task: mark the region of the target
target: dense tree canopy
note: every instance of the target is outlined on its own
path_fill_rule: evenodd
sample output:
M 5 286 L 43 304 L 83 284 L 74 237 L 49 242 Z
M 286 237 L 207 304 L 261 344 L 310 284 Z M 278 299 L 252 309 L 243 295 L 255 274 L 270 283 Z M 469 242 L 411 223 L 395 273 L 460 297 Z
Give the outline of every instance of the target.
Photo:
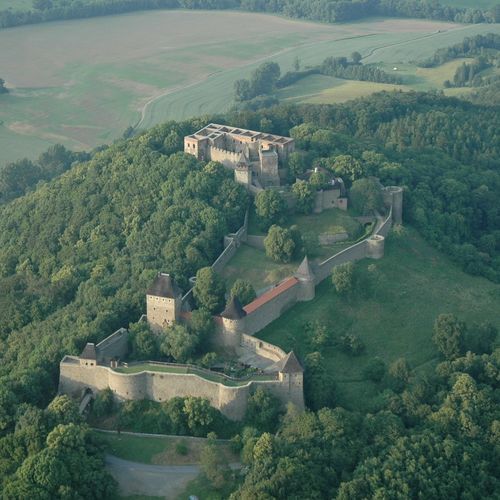
M 430 3 L 424 0 L 348 0 L 342 1 L 320 0 L 313 2 L 305 0 L 275 0 L 266 2 L 262 0 L 115 0 L 111 3 L 107 0 L 80 0 L 76 3 L 65 0 L 34 0 L 33 9 L 7 9 L 0 12 L 0 27 L 8 27 L 26 24 L 43 22 L 60 19 L 68 19 L 108 15 L 146 9 L 237 9 L 260 12 L 266 12 L 282 14 L 287 17 L 307 19 L 324 22 L 342 22 L 374 15 L 417 18 L 426 18 L 468 23 L 500 22 L 500 12 L 495 8 L 488 10 L 457 8 L 435 2 Z

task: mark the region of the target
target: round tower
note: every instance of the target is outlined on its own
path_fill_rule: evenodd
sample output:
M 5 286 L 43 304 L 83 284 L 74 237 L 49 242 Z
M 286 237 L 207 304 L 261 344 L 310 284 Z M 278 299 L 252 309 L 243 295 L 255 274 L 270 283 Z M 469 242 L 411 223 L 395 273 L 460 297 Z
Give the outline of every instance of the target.
M 384 255 L 385 239 L 382 235 L 375 234 L 366 240 L 367 242 L 367 257 L 374 259 L 381 259 Z
M 315 298 L 315 277 L 307 257 L 306 255 L 303 260 L 296 272 L 295 276 L 299 281 L 300 285 L 297 300 L 300 301 L 309 301 Z
M 403 188 L 398 186 L 389 186 L 383 189 L 385 190 L 384 197 L 386 201 L 392 206 L 392 210 L 393 222 L 396 224 L 402 224 L 403 202 Z
M 231 297 L 225 309 L 221 314 L 223 329 L 223 333 L 228 334 L 239 335 L 244 331 L 245 325 L 245 318 L 247 314 L 244 310 L 239 301 L 237 297 Z

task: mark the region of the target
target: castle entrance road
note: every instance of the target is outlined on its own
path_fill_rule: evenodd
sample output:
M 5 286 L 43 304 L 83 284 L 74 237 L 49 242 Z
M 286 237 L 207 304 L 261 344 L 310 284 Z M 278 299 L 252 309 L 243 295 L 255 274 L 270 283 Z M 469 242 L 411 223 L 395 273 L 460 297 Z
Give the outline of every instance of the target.
M 143 464 L 120 459 L 111 455 L 106 455 L 106 464 L 109 471 L 118 483 L 121 494 L 125 496 L 134 495 L 140 495 L 164 497 L 168 499 L 175 498 L 186 486 L 188 482 L 196 478 L 200 471 L 200 467 L 196 465 L 172 466 Z

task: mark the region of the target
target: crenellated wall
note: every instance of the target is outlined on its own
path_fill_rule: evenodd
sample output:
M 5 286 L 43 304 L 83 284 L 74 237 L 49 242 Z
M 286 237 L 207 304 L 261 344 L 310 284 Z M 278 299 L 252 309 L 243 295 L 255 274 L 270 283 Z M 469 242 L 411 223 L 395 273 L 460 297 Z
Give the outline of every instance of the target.
M 233 152 L 218 148 L 210 145 L 208 149 L 211 161 L 216 161 L 221 163 L 227 168 L 235 169 L 241 154 L 240 152 Z

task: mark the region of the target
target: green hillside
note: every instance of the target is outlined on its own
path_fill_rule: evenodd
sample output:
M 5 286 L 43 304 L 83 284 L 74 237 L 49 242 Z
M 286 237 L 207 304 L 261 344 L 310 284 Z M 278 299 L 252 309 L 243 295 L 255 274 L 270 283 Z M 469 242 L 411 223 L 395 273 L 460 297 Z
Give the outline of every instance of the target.
M 358 335 L 367 348 L 362 355 L 354 358 L 344 353 L 337 347 L 332 346 L 320 349 L 338 386 L 338 404 L 352 409 L 369 410 L 376 406 L 380 389 L 376 384 L 365 379 L 362 372 L 374 357 L 380 358 L 388 364 L 403 356 L 418 373 L 430 372 L 438 358 L 438 353 L 431 339 L 435 318 L 442 313 L 453 313 L 468 323 L 488 320 L 500 328 L 500 286 L 483 279 L 465 274 L 443 254 L 431 248 L 414 229 L 408 228 L 402 235 L 389 237 L 386 243 L 386 252 L 382 261 L 364 260 L 358 264 L 360 274 L 368 275 L 368 280 L 358 289 L 353 297 L 344 298 L 337 295 L 330 280 L 326 280 L 317 289 L 316 298 L 311 302 L 301 303 L 295 306 L 257 335 L 260 338 L 279 345 L 286 350 L 293 349 L 303 356 L 316 350 L 311 344 L 304 327 L 307 322 L 318 321 L 328 326 L 328 330 L 334 339 L 347 334 Z

